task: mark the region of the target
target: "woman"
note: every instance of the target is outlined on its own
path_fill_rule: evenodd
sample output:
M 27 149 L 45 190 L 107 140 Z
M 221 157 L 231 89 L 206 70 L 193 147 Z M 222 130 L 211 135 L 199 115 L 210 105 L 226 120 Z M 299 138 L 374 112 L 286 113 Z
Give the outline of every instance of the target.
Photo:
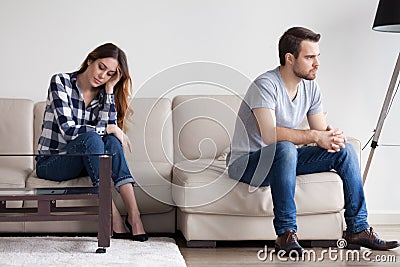
M 71 73 L 63 73 L 54 75 L 51 79 L 38 149 L 41 155 L 36 158 L 36 166 L 37 176 L 41 178 L 56 181 L 63 181 L 85 175 L 89 175 L 94 186 L 98 186 L 99 160 L 97 156 L 47 156 L 46 154 L 62 153 L 77 154 L 99 154 L 107 152 L 113 154 L 112 161 L 112 177 L 115 187 L 120 193 L 128 213 L 125 224 L 114 203 L 112 203 L 113 225 L 113 238 L 128 238 L 138 241 L 146 241 L 148 237 L 142 224 L 133 189 L 134 180 L 130 172 L 125 159 L 123 147 L 130 150 L 131 143 L 123 131 L 126 127 L 126 120 L 133 113 L 129 105 L 128 99 L 130 95 L 132 82 L 129 74 L 126 56 L 122 50 L 113 44 L 107 43 L 93 50 L 84 61 L 78 71 Z M 130 234 L 126 233 L 125 225 L 129 228 Z

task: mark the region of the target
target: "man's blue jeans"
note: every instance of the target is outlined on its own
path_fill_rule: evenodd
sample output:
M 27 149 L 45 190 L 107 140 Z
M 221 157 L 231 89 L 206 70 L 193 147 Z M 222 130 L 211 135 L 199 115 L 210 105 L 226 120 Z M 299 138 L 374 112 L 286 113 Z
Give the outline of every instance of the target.
M 112 154 L 112 179 L 117 190 L 123 185 L 129 183 L 134 183 L 134 180 L 129 170 L 124 154 L 122 146 L 118 139 L 112 135 L 107 135 L 103 137 L 94 132 L 89 132 L 80 135 L 66 145 L 66 150 L 67 154 L 97 154 L 108 153 Z M 89 175 L 94 186 L 98 186 L 99 180 L 99 156 L 53 156 L 41 155 L 37 157 L 36 168 L 37 176 L 44 179 L 55 181 L 63 181 L 73 179 L 82 176 Z
M 240 157 L 233 162 L 228 168 L 229 177 L 254 186 L 270 186 L 271 190 L 274 209 L 274 226 L 276 234 L 280 235 L 289 230 L 297 231 L 296 216 L 296 206 L 294 200 L 296 181 L 296 175 L 301 175 L 328 171 L 334 169 L 339 175 L 343 182 L 343 186 L 345 202 L 345 211 L 344 215 L 347 226 L 347 232 L 352 233 L 357 233 L 369 227 L 367 220 L 367 212 L 360 170 L 357 156 L 355 150 L 350 144 L 346 144 L 346 147 L 335 153 L 330 153 L 323 149 L 317 146 L 305 146 L 298 148 L 291 142 L 284 141 L 264 147 L 257 151 Z

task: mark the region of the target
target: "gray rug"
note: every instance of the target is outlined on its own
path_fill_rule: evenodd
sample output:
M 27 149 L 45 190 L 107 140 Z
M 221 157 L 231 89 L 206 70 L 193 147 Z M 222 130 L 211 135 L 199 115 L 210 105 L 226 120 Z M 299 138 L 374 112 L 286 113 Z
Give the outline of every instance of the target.
M 0 237 L 0 266 L 150 266 L 168 266 L 185 267 L 186 265 L 177 245 L 173 239 L 164 237 L 152 237 L 146 242 L 136 242 L 128 240 L 111 240 L 111 245 L 105 254 L 99 254 L 95 253 L 97 246 L 97 237 Z

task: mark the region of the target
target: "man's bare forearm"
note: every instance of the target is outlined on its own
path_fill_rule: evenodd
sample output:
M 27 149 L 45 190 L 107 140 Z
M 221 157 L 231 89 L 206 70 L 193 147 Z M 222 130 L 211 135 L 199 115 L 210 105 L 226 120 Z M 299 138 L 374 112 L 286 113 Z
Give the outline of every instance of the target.
M 277 142 L 283 141 L 287 141 L 291 142 L 296 145 L 302 145 L 312 143 L 317 143 L 317 142 L 319 138 L 319 131 L 315 130 L 305 130 L 293 129 L 281 127 L 276 127 L 276 136 Z

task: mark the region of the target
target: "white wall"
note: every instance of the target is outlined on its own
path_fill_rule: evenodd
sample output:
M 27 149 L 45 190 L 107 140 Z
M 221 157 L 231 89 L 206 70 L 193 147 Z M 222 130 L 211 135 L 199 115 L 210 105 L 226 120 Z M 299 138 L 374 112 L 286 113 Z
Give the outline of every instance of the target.
M 76 70 L 88 53 L 99 44 L 110 41 L 120 46 L 127 53 L 137 97 L 156 97 L 163 94 L 168 88 L 152 88 L 140 91 L 147 80 L 164 69 L 180 63 L 196 61 L 208 61 L 230 66 L 252 79 L 264 71 L 278 65 L 277 41 L 284 30 L 291 26 L 300 25 L 308 27 L 322 34 L 321 44 L 321 66 L 318 79 L 323 91 L 328 119 L 332 125 L 342 128 L 350 135 L 358 138 L 365 144 L 374 129 L 400 47 L 400 34 L 379 33 L 371 30 L 378 0 L 270 0 L 217 0 L 188 1 L 178 0 L 149 0 L 145 1 L 131 0 L 71 0 L 67 1 L 49 0 L 0 0 L 0 49 L 1 53 L 0 76 L 1 82 L 0 97 L 30 98 L 38 102 L 45 99 L 50 76 L 54 73 Z M 365 189 L 371 218 L 374 222 L 382 222 L 377 214 L 384 213 L 385 222 L 400 223 L 400 208 L 395 198 L 400 187 L 398 169 L 400 148 L 379 147 L 376 151 Z M 400 127 L 400 105 L 398 96 L 387 120 L 380 139 L 381 143 L 400 143 L 397 138 Z M 180 93 L 204 93 L 199 89 L 191 88 Z M 363 153 L 363 169 L 369 152 L 368 147 Z M 243 87 L 238 93 L 245 93 Z

